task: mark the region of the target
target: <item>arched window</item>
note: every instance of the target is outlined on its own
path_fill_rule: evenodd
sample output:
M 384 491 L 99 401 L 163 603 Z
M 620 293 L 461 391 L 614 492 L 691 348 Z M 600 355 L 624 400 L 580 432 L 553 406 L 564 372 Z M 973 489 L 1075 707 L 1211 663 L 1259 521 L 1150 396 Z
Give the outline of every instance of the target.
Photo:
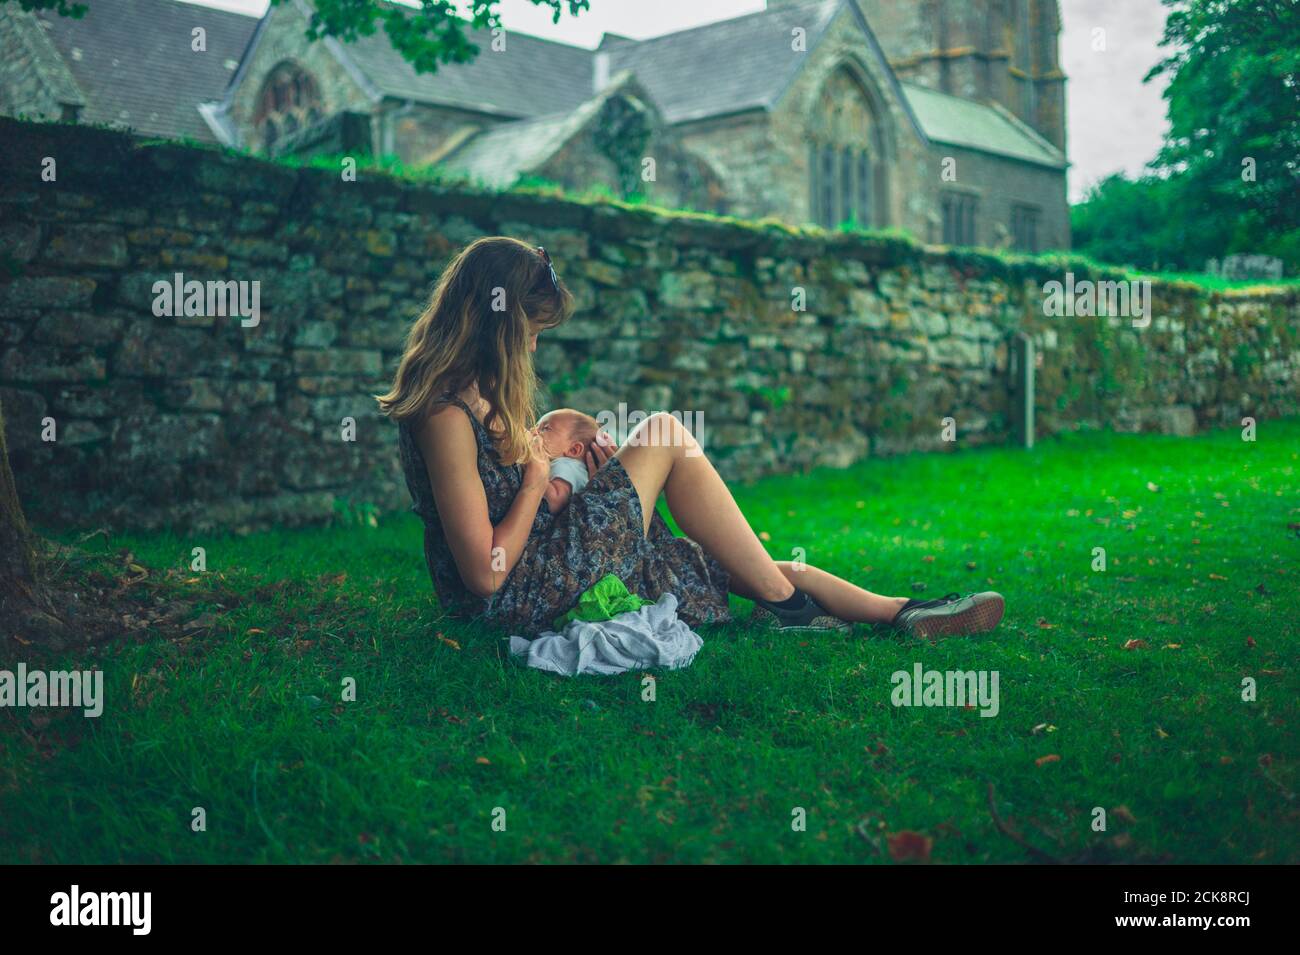
M 825 227 L 834 228 L 846 222 L 861 227 L 886 225 L 883 142 L 880 126 L 867 91 L 848 67 L 842 67 L 830 76 L 821 90 L 809 128 L 810 204 L 813 221 Z
M 296 64 L 287 61 L 275 67 L 268 75 L 263 85 L 254 115 L 254 125 L 259 130 L 262 147 L 269 152 L 281 140 L 319 121 L 324 112 L 317 84 L 312 77 Z

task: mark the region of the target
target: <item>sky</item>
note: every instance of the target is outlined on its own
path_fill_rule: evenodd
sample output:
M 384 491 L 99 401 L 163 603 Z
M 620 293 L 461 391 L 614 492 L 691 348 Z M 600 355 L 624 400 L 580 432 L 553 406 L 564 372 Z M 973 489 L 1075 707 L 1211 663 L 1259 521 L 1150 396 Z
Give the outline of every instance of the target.
M 1071 202 L 1080 200 L 1090 185 L 1117 171 L 1136 176 L 1155 155 L 1167 128 L 1163 77 L 1145 85 L 1141 79 L 1163 54 L 1158 47 L 1167 9 L 1157 0 L 1060 0 L 1063 23 L 1060 51 L 1061 66 L 1067 77 L 1067 150 L 1070 161 L 1069 190 Z M 576 18 L 564 14 L 559 24 L 552 24 L 549 11 L 526 0 L 500 0 L 499 9 L 502 25 L 511 30 L 594 48 L 605 31 L 641 39 L 762 10 L 766 0 L 591 0 L 589 9 Z M 204 0 L 203 5 L 259 15 L 265 11 L 268 0 Z

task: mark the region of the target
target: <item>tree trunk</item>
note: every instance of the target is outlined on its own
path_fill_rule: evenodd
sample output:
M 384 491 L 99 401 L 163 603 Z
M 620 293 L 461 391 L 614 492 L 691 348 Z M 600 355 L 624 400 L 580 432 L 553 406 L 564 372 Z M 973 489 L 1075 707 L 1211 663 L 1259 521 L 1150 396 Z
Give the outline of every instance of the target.
M 19 500 L 12 471 L 9 464 L 3 410 L 0 405 L 0 606 L 18 594 L 31 595 L 36 581 L 36 559 L 33 539 Z
M 40 577 L 35 539 L 28 525 L 18 497 L 13 474 L 9 464 L 3 410 L 0 406 L 0 641 L 13 636 L 30 643 L 34 639 L 55 643 L 65 630 L 63 623 L 49 613 L 49 601 Z

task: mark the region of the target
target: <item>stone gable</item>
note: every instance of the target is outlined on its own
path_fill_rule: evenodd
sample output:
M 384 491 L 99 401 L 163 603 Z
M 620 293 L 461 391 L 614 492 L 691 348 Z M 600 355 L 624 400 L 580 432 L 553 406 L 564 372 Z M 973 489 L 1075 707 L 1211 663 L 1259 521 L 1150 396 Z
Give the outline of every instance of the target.
M 303 36 L 309 20 L 298 0 L 289 1 L 270 8 L 243 63 L 228 101 L 227 113 L 232 127 L 238 131 L 240 144 L 251 147 L 257 145 L 257 130 L 254 120 L 267 78 L 276 67 L 283 63 L 294 63 L 311 76 L 318 88 L 323 114 L 328 115 L 346 111 L 370 114 L 376 103 L 330 50 L 326 42 L 308 43 Z

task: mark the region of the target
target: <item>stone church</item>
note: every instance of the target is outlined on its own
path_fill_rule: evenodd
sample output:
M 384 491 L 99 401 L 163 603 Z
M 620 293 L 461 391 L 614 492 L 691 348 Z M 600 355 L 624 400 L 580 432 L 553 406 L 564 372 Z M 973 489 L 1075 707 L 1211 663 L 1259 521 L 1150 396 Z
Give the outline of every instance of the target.
M 763 11 L 645 40 L 606 34 L 595 51 L 513 32 L 471 34 L 480 51 L 475 60 L 419 75 L 393 48 L 382 30 L 353 44 L 305 39 L 310 0 L 286 0 L 259 19 L 169 0 L 92 0 L 82 21 L 0 5 L 0 113 L 125 126 L 144 136 L 190 138 L 274 156 L 313 153 L 391 156 L 500 189 L 525 181 L 551 181 L 578 192 L 597 185 L 617 195 L 643 194 L 651 203 L 802 224 L 901 229 L 926 242 L 1034 251 L 1069 248 L 1065 139 L 1065 80 L 1058 63 L 1060 20 L 1057 0 L 769 0 Z

